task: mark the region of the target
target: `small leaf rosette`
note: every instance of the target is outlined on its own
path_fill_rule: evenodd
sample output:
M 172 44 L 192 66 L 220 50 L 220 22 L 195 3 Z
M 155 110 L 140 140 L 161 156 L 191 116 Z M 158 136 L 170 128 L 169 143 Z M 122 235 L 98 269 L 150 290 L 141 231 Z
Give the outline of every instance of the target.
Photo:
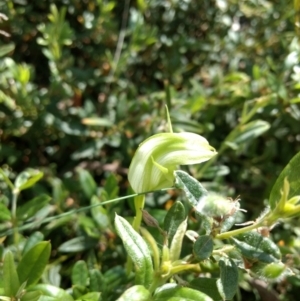
M 174 181 L 174 177 L 173 173 L 176 169 L 178 165 L 184 165 L 197 164 L 208 160 L 217 154 L 215 150 L 204 137 L 193 133 L 185 132 L 180 133 L 162 133 L 154 135 L 150 137 L 140 144 L 129 167 L 128 178 L 132 188 L 137 193 L 161 189 L 171 187 Z

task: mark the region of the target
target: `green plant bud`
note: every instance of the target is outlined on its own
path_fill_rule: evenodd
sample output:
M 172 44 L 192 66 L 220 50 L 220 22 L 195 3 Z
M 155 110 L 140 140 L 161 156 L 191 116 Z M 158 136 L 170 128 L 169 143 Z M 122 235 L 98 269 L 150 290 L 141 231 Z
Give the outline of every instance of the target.
M 251 267 L 251 271 L 255 273 L 258 276 L 264 279 L 269 280 L 277 280 L 284 274 L 286 270 L 286 266 L 281 262 L 275 262 L 268 264 L 267 264 L 259 262 L 252 265 L 254 266 Z
M 193 133 L 184 132 L 182 133 L 162 133 L 154 135 L 142 142 L 136 152 L 129 167 L 128 178 L 132 188 L 137 193 L 167 188 L 173 185 L 174 179 L 173 173 L 178 165 L 185 165 L 201 163 L 208 160 L 217 154 L 215 150 L 212 146 L 210 146 L 207 140 L 201 136 Z
M 203 197 L 200 199 L 196 207 L 196 211 L 202 215 L 215 218 L 221 219 L 221 220 L 226 218 L 234 214 L 239 207 L 238 206 L 238 202 L 232 200 L 225 197 L 221 195 L 215 194 L 214 193 Z

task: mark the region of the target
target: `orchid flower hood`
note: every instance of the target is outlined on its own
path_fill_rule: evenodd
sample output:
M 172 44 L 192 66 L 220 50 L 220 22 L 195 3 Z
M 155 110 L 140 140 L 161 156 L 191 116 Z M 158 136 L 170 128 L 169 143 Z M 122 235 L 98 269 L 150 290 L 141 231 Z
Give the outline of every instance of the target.
M 174 180 L 173 172 L 177 169 L 179 165 L 184 165 L 197 164 L 208 160 L 217 154 L 215 150 L 208 142 L 205 138 L 197 134 L 186 132 L 179 133 L 162 133 L 154 135 L 150 137 L 140 144 L 133 158 L 129 168 L 128 177 L 132 189 L 137 193 L 138 193 L 172 187 Z

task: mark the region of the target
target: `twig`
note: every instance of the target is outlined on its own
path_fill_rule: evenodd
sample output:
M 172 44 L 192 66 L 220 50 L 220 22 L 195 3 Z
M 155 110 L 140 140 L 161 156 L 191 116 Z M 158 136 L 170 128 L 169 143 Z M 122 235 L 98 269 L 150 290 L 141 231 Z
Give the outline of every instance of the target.
M 108 76 L 109 82 L 110 83 L 116 71 L 117 67 L 121 54 L 123 46 L 125 36 L 126 32 L 126 24 L 127 24 L 129 8 L 130 0 L 125 0 L 125 3 L 122 18 L 121 29 L 119 35 L 117 44 L 116 49 L 114 55 L 114 67 L 113 65 Z

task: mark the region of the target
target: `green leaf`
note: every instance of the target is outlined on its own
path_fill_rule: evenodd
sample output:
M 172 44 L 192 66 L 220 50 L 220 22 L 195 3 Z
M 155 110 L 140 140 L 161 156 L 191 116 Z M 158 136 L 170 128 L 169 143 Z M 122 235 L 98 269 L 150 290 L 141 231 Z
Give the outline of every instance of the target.
M 29 291 L 39 291 L 41 292 L 43 296 L 53 297 L 54 298 L 53 301 L 74 301 L 74 299 L 64 290 L 55 286 L 48 284 L 38 284 L 32 287 L 31 287 Z M 50 299 L 45 299 L 48 300 L 52 300 Z
M 217 280 L 217 287 L 219 292 L 223 299 L 224 300 L 231 300 L 235 295 L 237 291 L 238 287 L 238 269 L 236 265 L 232 259 L 231 259 L 225 258 L 227 259 L 222 259 L 219 261 L 220 273 L 220 279 Z
M 43 177 L 43 172 L 33 169 L 30 168 L 25 171 L 21 172 L 17 177 L 15 181 L 15 187 L 20 191 L 27 189 L 31 187 L 38 181 Z
M 183 238 L 184 238 L 187 227 L 187 220 L 185 219 L 179 226 L 175 234 L 171 243 L 170 250 L 170 258 L 171 262 L 178 260 L 180 257 L 180 255 L 182 247 Z
M 21 301 L 38 301 L 41 295 L 42 294 L 38 291 L 34 291 L 32 292 L 26 292 L 22 298 L 21 297 Z
M 164 230 L 168 233 L 168 237 L 171 243 L 173 237 L 177 230 L 180 224 L 185 220 L 186 216 L 186 214 L 184 206 L 181 202 L 177 201 L 176 201 L 168 211 L 165 217 L 164 222 Z
M 7 206 L 2 203 L 0 203 L 0 221 L 7 221 L 11 220 L 11 215 L 10 211 L 7 207 Z
M 59 246 L 58 251 L 66 253 L 81 252 L 85 250 L 88 250 L 95 247 L 98 242 L 98 240 L 96 239 L 84 236 L 79 236 L 65 242 Z
M 14 185 L 13 184 L 8 177 L 2 168 L 0 168 L 0 174 L 7 185 L 12 191 L 14 189 Z
M 95 194 L 91 199 L 91 205 L 93 206 L 98 205 L 100 206 L 92 207 L 91 210 L 92 216 L 94 220 L 97 224 L 99 226 L 100 230 L 104 230 L 108 228 L 110 224 L 109 215 L 108 217 L 107 211 L 102 205 L 101 207 L 101 202 L 97 196 Z
M 153 280 L 153 268 L 151 256 L 149 249 L 147 245 L 143 239 L 133 228 L 125 219 L 120 216 L 116 215 L 115 220 L 115 226 L 118 234 L 121 238 L 123 242 L 125 248 L 127 252 L 135 266 L 136 276 L 136 283 L 143 285 L 147 288 L 149 287 Z
M 177 171 L 174 171 L 175 180 L 175 184 L 174 184 L 176 188 L 184 190 L 184 191 L 189 202 L 193 207 L 197 207 L 197 205 L 200 199 L 207 196 L 207 191 L 197 180 L 192 177 L 187 173 L 179 170 L 175 170 Z
M 17 208 L 17 219 L 20 220 L 27 220 L 35 215 L 36 213 L 47 205 L 51 199 L 51 197 L 45 194 L 42 194 L 38 196 L 25 203 L 25 204 Z
M 79 177 L 79 181 L 82 189 L 86 197 L 86 198 L 90 200 L 94 194 L 95 195 L 97 192 L 97 185 L 90 173 L 86 170 L 79 168 L 77 170 Z
M 199 236 L 196 241 L 193 248 L 194 253 L 197 259 L 200 261 L 207 259 L 211 254 L 213 250 L 213 240 L 211 236 L 207 235 L 202 235 L 204 236 Z
M 178 286 L 177 284 L 172 283 L 168 283 L 157 289 L 154 296 L 154 301 L 171 301 L 169 300 L 176 301 L 214 301 L 210 297 L 203 293 L 194 289 L 185 287 Z
M 105 285 L 105 280 L 101 272 L 97 269 L 91 269 L 89 272 L 90 278 L 90 282 L 89 287 L 90 291 L 101 292 L 103 292 Z
M 276 104 L 277 98 L 278 97 L 275 93 L 271 93 L 273 94 L 264 95 L 258 98 L 252 99 L 244 102 L 242 114 L 241 119 L 241 123 L 245 124 L 247 122 L 261 109 L 265 107 L 270 104 Z M 257 65 L 253 65 L 253 72 L 257 74 L 260 72 L 260 71 Z
M 95 117 L 93 118 L 85 118 L 81 120 L 82 123 L 86 125 L 93 126 L 103 126 L 110 127 L 114 124 L 109 120 L 105 118 Z
M 3 264 L 3 282 L 4 294 L 11 297 L 15 296 L 20 286 L 20 283 L 16 268 L 15 266 L 14 259 L 13 255 L 11 251 L 9 251 L 5 254 Z
M 40 242 L 44 239 L 44 235 L 40 232 L 34 232 L 34 233 L 30 235 L 30 236 L 27 240 L 23 249 L 22 255 L 23 255 L 29 251 L 29 250 Z
M 127 276 L 124 268 L 122 267 L 124 266 L 114 266 L 116 267 L 112 267 L 104 273 L 103 277 L 105 281 L 105 285 L 104 288 L 106 292 L 110 292 L 121 285 L 123 282 L 128 280 L 128 276 Z
M 107 193 L 108 197 L 108 199 L 113 199 L 118 197 L 119 189 L 119 184 L 117 178 L 117 177 L 115 174 L 111 173 L 107 178 L 105 182 L 104 189 Z
M 218 177 L 223 177 L 229 174 L 230 172 L 230 170 L 228 166 L 224 165 L 215 165 L 213 166 L 209 166 L 205 171 L 205 179 L 208 180 L 212 180 Z
M 283 188 L 284 183 L 284 179 L 287 178 L 288 181 L 290 186 L 289 193 L 287 199 L 289 199 L 295 196 L 300 195 L 300 182 L 299 178 L 300 162 L 300 152 L 298 152 L 289 162 L 280 174 L 272 188 L 269 199 L 269 202 L 271 209 L 275 209 L 276 205 L 277 205 L 281 198 L 281 191 Z
M 99 292 L 91 292 L 89 293 L 88 293 L 82 296 L 78 299 L 75 300 L 77 301 L 99 301 L 100 295 L 101 297 L 101 293 Z
M 0 50 L 0 57 L 2 57 L 14 50 L 15 46 L 15 44 L 13 43 L 9 43 L 5 45 L 1 45 Z
M 217 287 L 217 280 L 219 279 L 211 278 L 207 278 L 199 277 L 201 278 L 196 278 L 191 281 L 190 283 L 190 287 L 194 289 L 196 289 L 204 293 L 210 297 L 215 301 L 221 301 L 222 299 Z
M 195 210 L 195 212 L 201 220 L 201 225 L 204 230 L 206 234 L 210 234 L 211 230 L 212 221 L 210 216 L 202 213 L 203 204 L 206 204 L 206 198 L 208 197 L 208 193 L 206 189 L 195 179 L 185 172 L 178 170 L 174 172 L 175 182 L 174 186 L 179 189 L 182 189 L 185 193 L 189 203 Z
M 281 255 L 280 251 L 278 247 L 270 238 L 264 237 L 255 230 L 250 232 L 244 233 L 231 238 L 233 242 L 244 257 L 246 257 L 248 260 L 265 262 L 266 263 L 270 263 L 281 259 Z
M 248 123 L 239 125 L 239 126 L 234 129 L 228 136 L 225 141 L 226 144 L 231 147 L 235 149 L 236 149 L 242 144 L 246 142 L 248 143 L 252 140 L 258 137 L 268 130 L 270 128 L 270 124 L 268 122 L 260 120 L 255 120 Z
M 150 293 L 144 286 L 140 285 L 136 285 L 126 290 L 117 300 L 118 301 L 148 301 L 152 300 L 150 298 L 151 294 Z
M 78 260 L 74 265 L 72 269 L 72 276 L 71 274 L 72 282 L 73 286 L 77 285 L 78 286 L 86 287 L 89 279 L 89 275 L 87 265 L 84 260 Z
M 27 281 L 27 286 L 33 285 L 33 284 L 37 283 L 41 276 L 48 262 L 50 255 L 51 250 L 51 246 L 50 242 L 45 241 L 37 244 L 28 251 L 22 258 L 17 268 L 18 275 L 21 283 Z

